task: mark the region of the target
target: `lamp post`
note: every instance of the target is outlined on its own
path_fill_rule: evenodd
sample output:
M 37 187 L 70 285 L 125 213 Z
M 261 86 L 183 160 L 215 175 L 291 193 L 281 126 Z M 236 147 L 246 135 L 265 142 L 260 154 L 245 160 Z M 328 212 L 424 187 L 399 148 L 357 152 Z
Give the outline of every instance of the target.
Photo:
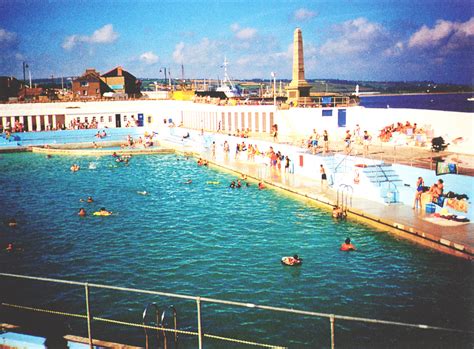
M 163 67 L 160 69 L 160 73 L 163 72 L 164 72 L 164 82 L 163 86 L 164 85 L 166 84 L 167 76 L 167 68 Z
M 276 106 L 276 74 L 273 72 L 271 72 L 271 76 L 273 77 L 273 92 L 274 102 L 274 106 Z
M 24 61 L 23 62 L 23 79 L 24 87 L 23 85 L 24 89 L 24 100 L 26 100 L 26 68 L 28 68 L 28 64 Z

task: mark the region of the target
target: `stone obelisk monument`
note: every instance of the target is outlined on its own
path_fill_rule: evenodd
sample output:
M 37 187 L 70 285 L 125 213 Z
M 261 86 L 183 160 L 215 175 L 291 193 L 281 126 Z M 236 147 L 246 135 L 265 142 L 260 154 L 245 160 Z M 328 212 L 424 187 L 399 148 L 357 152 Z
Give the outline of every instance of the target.
M 302 33 L 300 28 L 296 28 L 294 32 L 293 53 L 293 62 L 292 79 L 291 83 L 287 86 L 288 96 L 287 102 L 296 105 L 302 103 L 311 102 L 310 93 L 311 85 L 305 80 L 304 63 L 303 44 Z

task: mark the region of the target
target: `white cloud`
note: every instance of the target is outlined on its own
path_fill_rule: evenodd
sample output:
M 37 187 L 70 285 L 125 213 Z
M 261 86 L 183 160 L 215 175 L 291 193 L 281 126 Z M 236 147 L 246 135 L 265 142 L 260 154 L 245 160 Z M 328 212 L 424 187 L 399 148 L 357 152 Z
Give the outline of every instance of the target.
M 360 17 L 356 19 L 347 21 L 335 26 L 334 29 L 337 34 L 323 44 L 320 49 L 322 54 L 329 55 L 353 54 L 363 52 L 370 52 L 377 46 L 382 45 L 382 39 L 385 39 L 386 35 L 385 29 L 379 23 L 370 22 L 365 18 Z
M 112 24 L 108 24 L 99 29 L 95 30 L 91 37 L 89 38 L 89 42 L 94 43 L 111 43 L 115 41 L 118 37 L 119 36 L 117 32 L 114 32 Z
M 293 17 L 296 21 L 305 21 L 313 18 L 318 14 L 315 12 L 304 8 L 300 8 L 294 12 Z
M 408 41 L 408 47 L 413 48 L 419 48 L 424 49 L 437 47 L 445 45 L 447 48 L 454 49 L 470 45 L 474 36 L 474 17 L 472 17 L 467 21 L 462 23 L 460 22 L 454 22 L 443 20 L 438 20 L 433 28 L 430 28 L 424 24 L 416 33 L 412 34 Z
M 254 28 L 247 27 L 242 29 L 238 23 L 235 23 L 231 25 L 231 30 L 235 33 L 235 37 L 240 40 L 248 40 L 252 39 L 256 36 L 257 32 L 258 31 Z
M 398 56 L 402 54 L 405 48 L 405 46 L 403 42 L 402 41 L 398 41 L 395 45 L 384 50 L 383 54 L 386 56 Z
M 17 36 L 16 33 L 12 32 L 10 32 L 2 28 L 0 28 L 0 47 L 8 47 L 16 44 L 17 40 Z
M 147 51 L 149 52 L 144 52 L 144 53 L 140 55 L 139 59 L 146 64 L 151 65 L 156 63 L 159 61 L 159 57 L 151 51 Z
M 174 62 L 180 64 L 184 63 L 192 65 L 198 65 L 200 64 L 205 65 L 212 64 L 217 65 L 222 62 L 217 62 L 217 57 L 221 57 L 222 53 L 219 48 L 220 45 L 218 41 L 211 40 L 207 38 L 203 38 L 198 42 L 194 44 L 186 44 L 183 42 L 179 42 L 175 47 L 175 49 L 172 55 Z
M 89 36 L 85 35 L 76 35 L 78 34 L 71 35 L 65 38 L 62 45 L 63 49 L 70 50 L 78 44 L 82 43 L 101 44 L 111 43 L 117 40 L 119 34 L 113 30 L 113 24 L 108 24 L 94 31 L 92 35 Z

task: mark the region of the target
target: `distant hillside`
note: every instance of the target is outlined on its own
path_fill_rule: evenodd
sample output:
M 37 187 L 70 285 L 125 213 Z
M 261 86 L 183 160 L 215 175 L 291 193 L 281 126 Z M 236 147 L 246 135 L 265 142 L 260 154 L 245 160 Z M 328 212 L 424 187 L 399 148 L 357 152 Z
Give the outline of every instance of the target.
M 359 92 L 376 92 L 384 94 L 420 93 L 432 93 L 455 92 L 470 92 L 474 90 L 473 86 L 453 84 L 441 84 L 430 81 L 398 82 L 384 81 L 385 82 L 375 81 L 351 81 L 343 80 L 330 79 L 326 80 L 308 80 L 314 86 L 312 91 L 318 91 L 325 92 L 327 83 L 328 92 L 333 92 L 350 93 L 354 91 L 357 84 L 359 85 Z
M 356 81 L 333 79 L 306 79 L 313 87 L 311 92 L 333 92 L 349 94 L 354 92 L 357 84 L 360 92 L 371 92 L 385 94 L 424 93 L 467 92 L 474 92 L 474 86 L 455 84 L 438 83 L 431 81 L 410 81 L 406 82 L 386 81 Z M 60 87 L 70 88 L 71 84 L 71 78 L 64 78 L 56 77 L 53 79 L 33 79 L 33 85 L 45 88 L 62 88 Z M 142 78 L 142 90 L 154 90 L 153 82 L 157 81 L 162 84 L 163 78 Z M 256 79 L 236 81 L 236 83 L 251 83 L 257 86 L 262 86 L 271 85 L 270 80 Z M 283 85 L 289 84 L 290 80 L 285 79 L 276 81 L 278 85 L 281 81 Z M 187 88 L 191 88 L 190 83 L 195 79 L 186 79 Z M 175 84 L 179 85 L 182 81 L 176 80 Z

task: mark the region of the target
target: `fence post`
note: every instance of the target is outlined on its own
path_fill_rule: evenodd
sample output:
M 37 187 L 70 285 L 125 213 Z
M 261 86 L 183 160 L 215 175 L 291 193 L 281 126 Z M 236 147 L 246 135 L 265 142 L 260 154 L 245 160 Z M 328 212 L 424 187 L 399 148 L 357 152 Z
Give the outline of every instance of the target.
M 198 348 L 201 349 L 203 348 L 203 340 L 202 327 L 201 308 L 201 302 L 200 297 L 197 297 L 196 299 L 197 311 L 198 331 Z
M 334 349 L 335 347 L 335 328 L 334 324 L 335 322 L 335 318 L 333 314 L 331 314 L 330 316 L 330 320 L 331 338 L 331 349 Z
M 87 315 L 87 325 L 88 333 L 89 345 L 90 349 L 93 349 L 92 335 L 91 326 L 91 321 L 92 321 L 90 309 L 89 294 L 89 288 L 88 283 L 85 283 L 84 288 L 85 286 L 86 311 Z

